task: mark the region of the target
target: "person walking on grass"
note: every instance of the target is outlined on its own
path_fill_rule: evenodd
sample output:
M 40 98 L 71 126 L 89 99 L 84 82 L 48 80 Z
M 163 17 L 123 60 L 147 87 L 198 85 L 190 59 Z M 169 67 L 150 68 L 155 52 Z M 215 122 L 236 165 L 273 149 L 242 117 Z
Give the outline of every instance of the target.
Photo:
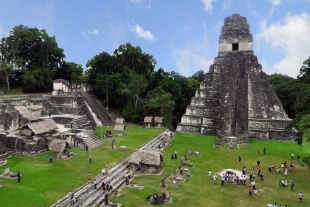
M 51 164 L 53 157 L 51 153 L 49 157 L 50 162 Z
M 291 191 L 293 191 L 294 185 L 294 181 L 292 179 L 290 184 L 291 188 Z
M 88 178 L 88 182 L 90 182 L 91 178 L 91 174 L 92 173 L 88 172 L 87 177 Z
M 215 185 L 216 183 L 217 177 L 216 172 L 213 177 L 214 183 Z
M 18 182 L 20 182 L 21 174 L 20 176 L 20 171 L 18 171 L 17 174 Z
M 303 197 L 303 193 L 301 191 L 299 194 L 299 202 L 302 202 Z
M 93 156 L 89 155 L 89 163 L 92 163 L 92 157 Z

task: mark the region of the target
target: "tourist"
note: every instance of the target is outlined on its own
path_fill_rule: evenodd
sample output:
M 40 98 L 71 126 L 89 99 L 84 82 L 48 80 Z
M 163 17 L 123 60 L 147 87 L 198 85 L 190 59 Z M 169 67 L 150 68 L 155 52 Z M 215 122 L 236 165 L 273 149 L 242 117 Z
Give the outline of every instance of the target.
M 294 181 L 292 179 L 290 184 L 291 188 L 291 191 L 293 191 L 294 185 Z
M 274 202 L 274 207 L 278 207 L 276 202 L 275 204 Z
M 263 172 L 261 170 L 260 175 L 261 179 L 260 179 L 262 182 L 263 178 Z
M 92 157 L 93 156 L 89 155 L 89 163 L 92 163 Z
M 102 170 L 102 175 L 107 175 L 107 171 L 104 167 Z
M 294 159 L 294 154 L 292 152 L 291 159 Z
M 239 155 L 239 159 L 238 157 L 239 162 L 241 162 L 241 157 Z
M 98 180 L 94 179 L 94 188 L 97 189 L 97 181 Z
M 213 172 L 209 171 L 209 176 L 210 180 L 212 177 L 212 173 Z
M 245 187 L 246 181 L 246 176 L 244 174 L 243 179 L 243 183 Z
M 257 170 L 258 172 L 258 176 L 259 176 L 261 171 L 260 167 L 259 166 Z
M 50 162 L 51 164 L 53 157 L 51 153 L 49 157 Z
M 252 186 L 249 186 L 248 190 L 249 196 L 252 196 Z
M 91 179 L 91 173 L 89 171 L 87 175 L 88 181 L 88 183 Z
M 216 183 L 217 177 L 216 172 L 213 177 L 214 183 L 215 185 Z
M 89 148 L 87 144 L 85 148 L 85 149 L 87 153 Z
M 286 178 L 287 175 L 287 168 L 285 168 L 285 169 L 284 173 Z
M 270 164 L 269 164 L 268 168 L 269 172 L 271 172 L 271 168 L 272 168 Z
M 259 159 L 258 161 L 257 159 L 257 165 L 259 168 L 260 163 Z
M 70 202 L 73 203 L 77 202 L 76 201 L 76 199 L 73 193 L 70 199 Z
M 174 159 L 174 152 L 172 152 L 171 155 L 171 159 Z
M 254 186 L 253 194 L 253 198 L 256 198 L 257 196 L 258 191 L 257 190 Z
M 104 192 L 106 187 L 104 182 L 102 182 L 101 185 L 102 190 L 103 190 Z
M 177 159 L 177 151 L 175 151 L 174 154 L 174 158 Z
M 221 185 L 223 186 L 225 181 L 225 177 L 226 177 L 224 173 L 223 174 L 221 178 Z
M 20 182 L 21 174 L 20 176 L 20 171 L 18 171 L 16 177 L 17 175 L 18 181 L 19 182 Z
M 258 150 L 257 152 L 258 156 L 260 153 Z
M 297 163 L 299 163 L 300 156 L 298 154 L 297 159 Z
M 273 207 L 273 206 L 270 202 L 269 204 L 268 202 L 267 207 Z
M 301 191 L 299 194 L 299 201 L 302 202 L 303 195 Z
M 263 150 L 264 154 L 265 156 L 266 154 L 266 150 L 265 146 Z

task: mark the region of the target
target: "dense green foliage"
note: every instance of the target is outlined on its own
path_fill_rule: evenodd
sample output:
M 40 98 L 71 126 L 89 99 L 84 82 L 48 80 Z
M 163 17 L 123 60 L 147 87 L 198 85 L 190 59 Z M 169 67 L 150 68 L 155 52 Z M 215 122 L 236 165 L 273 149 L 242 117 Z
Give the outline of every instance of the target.
M 184 112 L 186 107 L 189 103 L 199 85 L 199 81 L 203 79 L 204 71 L 199 71 L 189 78 L 184 77 L 177 73 L 173 72 L 168 73 L 161 68 L 156 71 L 154 70 L 156 63 L 155 59 L 151 55 L 144 53 L 139 46 L 135 47 L 128 42 L 114 51 L 113 56 L 105 52 L 100 53 L 89 60 L 86 65 L 87 67 L 86 75 L 89 82 L 93 84 L 95 92 L 103 101 L 106 107 L 111 107 L 121 109 L 122 114 L 126 120 L 138 123 L 143 121 L 144 116 L 148 115 L 163 116 L 166 125 L 175 127 L 178 119 Z
M 61 78 L 69 80 L 73 83 L 84 81 L 82 66 L 75 63 L 69 62 L 68 63 L 64 61 L 65 55 L 63 49 L 59 48 L 54 36 L 50 37 L 44 29 L 40 30 L 36 28 L 30 28 L 20 25 L 13 28 L 7 37 L 3 36 L 0 43 L 0 76 L 6 83 L 8 92 L 11 89 L 10 84 L 21 86 L 24 92 L 29 92 L 48 91 L 52 90 L 52 82 L 54 79 Z
M 306 141 L 310 141 L 310 127 L 309 123 L 310 119 L 309 117 L 310 111 L 310 57 L 304 61 L 297 79 L 292 78 L 285 75 L 277 74 L 269 75 L 268 79 L 272 84 L 276 91 L 278 97 L 281 101 L 285 110 L 289 116 L 293 120 L 286 129 L 290 130 L 294 128 L 299 131 L 299 136 L 296 138 L 297 144 L 301 146 L 304 138 Z

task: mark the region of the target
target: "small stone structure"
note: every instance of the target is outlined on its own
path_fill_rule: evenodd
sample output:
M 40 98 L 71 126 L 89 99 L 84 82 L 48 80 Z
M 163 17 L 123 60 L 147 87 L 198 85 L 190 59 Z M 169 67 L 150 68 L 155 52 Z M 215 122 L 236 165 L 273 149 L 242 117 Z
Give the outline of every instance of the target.
M 267 77 L 253 52 L 253 39 L 247 19 L 237 14 L 233 14 L 225 19 L 221 34 L 219 38 L 219 50 L 218 54 L 201 84 L 182 117 L 181 122 L 177 127 L 178 132 L 198 133 L 206 135 L 217 135 L 216 146 L 223 142 L 231 142 L 231 149 L 235 143 L 248 143 L 249 137 L 265 139 L 272 139 L 295 140 L 296 132 L 292 133 L 285 131 L 285 127 L 289 124 L 290 120 L 284 110 L 281 102 L 277 97 L 272 85 L 268 82 Z M 230 137 L 236 137 L 233 141 Z
M 115 125 L 114 130 L 117 131 L 124 131 L 125 129 L 125 119 L 123 118 L 116 118 L 115 123 Z
M 149 116 L 146 116 L 144 119 L 144 123 L 146 127 L 150 128 L 152 123 L 153 123 L 153 117 Z
M 93 88 L 91 84 L 87 83 L 76 83 L 72 84 L 67 80 L 61 79 L 57 79 L 53 81 L 53 90 L 52 94 L 55 95 L 61 95 L 65 93 L 83 92 L 93 91 Z
M 147 148 L 143 149 L 140 149 L 134 152 L 130 157 L 128 162 L 133 164 L 133 173 L 134 173 L 138 170 L 144 172 L 142 171 L 146 171 L 150 172 L 150 171 L 146 169 L 149 168 L 153 166 L 161 166 L 163 159 L 163 154 L 162 150 L 153 148 Z
M 155 128 L 156 127 L 162 127 L 163 125 L 163 117 L 154 117 Z
M 48 133 L 49 134 L 53 133 L 54 131 L 58 129 L 58 128 L 54 121 L 50 120 L 46 120 L 42 121 L 39 121 L 26 124 L 20 128 L 20 134 L 25 136 L 30 137 L 36 135 L 43 135 Z

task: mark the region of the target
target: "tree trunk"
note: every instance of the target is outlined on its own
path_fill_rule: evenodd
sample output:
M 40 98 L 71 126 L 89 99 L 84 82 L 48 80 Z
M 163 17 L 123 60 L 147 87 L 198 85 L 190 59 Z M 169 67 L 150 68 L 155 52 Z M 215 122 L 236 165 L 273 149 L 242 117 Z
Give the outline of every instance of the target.
M 10 87 L 9 76 L 6 76 L 5 80 L 6 79 L 7 86 L 7 90 L 10 91 Z

